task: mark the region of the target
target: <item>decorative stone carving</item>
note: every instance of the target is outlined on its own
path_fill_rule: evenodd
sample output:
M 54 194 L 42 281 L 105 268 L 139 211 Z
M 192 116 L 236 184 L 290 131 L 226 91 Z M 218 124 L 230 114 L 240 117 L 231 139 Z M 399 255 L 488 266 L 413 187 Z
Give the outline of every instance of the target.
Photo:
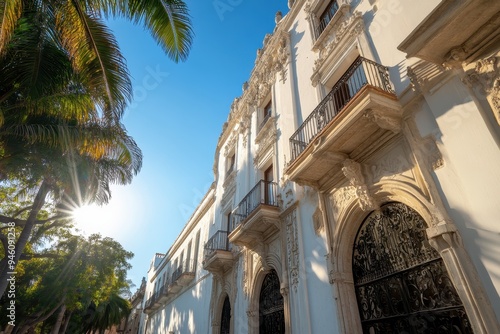
M 278 193 L 277 198 L 278 204 L 282 212 L 286 210 L 290 207 L 292 206 L 295 201 L 295 196 L 293 188 L 293 183 L 288 180 L 287 180 L 283 182 L 282 182 L 280 186 L 282 190 L 282 193 Z
M 239 136 L 235 133 L 233 133 L 232 137 L 229 139 L 225 147 L 224 154 L 225 157 L 227 158 L 234 150 L 235 149 L 238 137 Z
M 277 139 L 277 132 L 275 122 L 275 117 L 271 117 L 264 125 L 255 138 L 255 142 L 258 147 L 257 151 L 254 157 L 254 165 L 259 166 L 266 154 L 269 150 L 273 149 L 275 143 Z
M 444 161 L 441 153 L 439 149 L 433 136 L 429 136 L 422 140 L 421 147 L 427 160 L 429 165 L 435 170 L 440 168 L 444 165 Z
M 249 133 L 251 124 L 251 119 L 249 115 L 243 117 L 241 122 L 240 123 L 240 128 L 239 126 L 240 134 L 242 134 L 243 139 L 242 142 L 244 148 L 246 148 L 248 140 Z
M 356 197 L 356 191 L 355 187 L 351 186 L 347 186 L 341 188 L 334 192 L 334 193 L 331 198 L 333 212 L 337 217 L 339 212 L 340 213 L 342 209 Z
M 322 232 L 324 230 L 323 213 L 319 207 L 315 210 L 315 211 L 312 218 L 313 218 L 313 222 L 315 233 L 319 236 Z
M 365 117 L 376 124 L 381 128 L 392 132 L 396 134 L 401 131 L 401 120 L 397 117 L 389 115 L 382 110 L 367 109 L 364 114 L 364 118 Z
M 353 160 L 349 159 L 344 161 L 342 170 L 344 174 L 349 180 L 352 186 L 354 186 L 356 191 L 356 195 L 359 200 L 360 207 L 364 211 L 370 211 L 378 209 L 378 205 L 377 205 L 369 192 L 368 188 L 365 182 L 365 179 L 361 170 L 361 165 Z
M 486 98 L 490 105 L 497 121 L 500 125 L 500 55 L 498 54 L 487 58 L 479 60 L 470 66 L 465 68 L 467 74 L 463 79 L 464 83 L 476 92 L 478 98 L 482 99 Z
M 360 12 L 356 11 L 351 15 L 344 15 L 337 24 L 337 28 L 332 28 L 327 36 L 316 42 L 315 46 L 315 50 L 319 50 L 318 59 L 315 60 L 313 71 L 313 75 L 311 78 L 313 86 L 317 85 L 321 76 L 321 70 L 327 59 L 338 54 L 340 52 L 342 52 L 342 46 L 350 37 L 352 38 L 358 36 L 364 29 L 364 25 L 362 15 Z
M 289 281 L 294 291 L 297 292 L 297 286 L 299 282 L 299 249 L 298 242 L 297 219 L 297 210 L 293 209 L 288 215 L 284 217 L 284 221 L 286 230 L 286 243 L 288 264 L 289 274 Z

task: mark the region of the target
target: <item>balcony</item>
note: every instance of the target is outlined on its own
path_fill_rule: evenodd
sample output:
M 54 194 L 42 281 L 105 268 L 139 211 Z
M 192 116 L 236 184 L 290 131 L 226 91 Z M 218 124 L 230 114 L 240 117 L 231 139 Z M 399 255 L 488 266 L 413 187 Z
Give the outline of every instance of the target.
M 276 233 L 279 229 L 279 209 L 277 201 L 277 183 L 261 180 L 252 189 L 243 199 L 232 212 L 230 228 L 229 241 L 236 245 L 252 248 L 258 243 L 260 243 Z
M 228 232 L 226 231 L 219 230 L 209 239 L 205 245 L 205 251 L 203 264 L 203 268 L 211 272 L 224 272 L 231 268 L 233 263 L 233 256 L 230 250 L 230 245 L 228 239 Z
M 287 168 L 286 172 L 291 179 L 299 183 L 320 185 L 322 179 L 332 168 L 336 164 L 340 163 L 348 157 L 355 159 L 361 158 L 364 153 L 399 132 L 402 110 L 390 83 L 388 68 L 359 56 L 334 86 L 330 92 L 311 113 L 290 138 L 291 160 Z
M 500 42 L 500 1 L 484 0 L 442 0 L 436 7 L 397 48 L 402 51 L 407 53 L 407 57 L 417 57 L 440 65 L 444 63 L 450 64 L 465 62 L 469 63 L 490 55 L 499 50 Z
M 172 284 L 169 286 L 174 286 L 176 285 L 181 287 L 186 286 L 194 279 L 195 275 L 194 269 L 189 261 L 188 261 L 181 263 L 177 269 L 172 273 L 172 280 L 171 278 Z M 175 287 L 174 290 L 178 290 Z
M 147 300 L 144 309 L 144 313 L 149 314 L 156 310 L 165 303 L 165 302 L 167 298 L 167 285 L 165 284 Z

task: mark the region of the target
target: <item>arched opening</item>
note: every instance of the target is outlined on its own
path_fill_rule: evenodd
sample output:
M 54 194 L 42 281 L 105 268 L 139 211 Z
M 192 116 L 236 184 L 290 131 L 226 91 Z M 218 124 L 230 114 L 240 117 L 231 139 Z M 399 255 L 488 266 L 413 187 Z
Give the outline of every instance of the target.
M 230 328 L 231 308 L 229 298 L 230 297 L 226 296 L 223 303 L 220 326 L 220 334 L 230 334 Z
M 276 271 L 273 270 L 266 275 L 263 281 L 259 301 L 259 334 L 285 334 L 284 305 L 283 297 L 280 292 L 280 283 Z
M 352 267 L 356 295 L 362 326 L 364 333 L 473 333 L 471 326 L 459 296 L 449 276 L 443 261 L 436 250 L 429 245 L 425 232 L 426 224 L 423 218 L 414 210 L 402 203 L 390 203 L 383 206 L 381 210 L 372 212 L 364 221 L 357 234 L 353 248 Z

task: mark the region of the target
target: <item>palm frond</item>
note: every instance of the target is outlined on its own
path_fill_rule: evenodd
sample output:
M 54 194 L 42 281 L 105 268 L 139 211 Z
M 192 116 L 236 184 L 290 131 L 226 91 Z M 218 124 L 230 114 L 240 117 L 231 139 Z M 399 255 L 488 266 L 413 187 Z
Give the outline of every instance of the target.
M 10 40 L 22 12 L 23 4 L 22 0 L 0 0 L 0 5 L 0 57 L 4 52 L 4 51 Z
M 175 61 L 186 60 L 193 41 L 193 32 L 191 26 L 191 21 L 187 7 L 183 0 L 125 0 L 127 10 L 125 14 L 136 23 L 141 24 L 148 29 L 153 37 L 171 59 Z
M 82 82 L 88 88 L 88 92 L 92 94 L 95 103 L 108 119 L 120 119 L 128 102 L 131 98 L 132 88 L 125 60 L 119 49 L 115 38 L 99 17 L 91 13 L 87 13 L 86 8 L 77 0 L 67 1 L 65 6 L 61 7 L 56 16 L 56 22 L 61 38 L 61 42 L 68 51 Z

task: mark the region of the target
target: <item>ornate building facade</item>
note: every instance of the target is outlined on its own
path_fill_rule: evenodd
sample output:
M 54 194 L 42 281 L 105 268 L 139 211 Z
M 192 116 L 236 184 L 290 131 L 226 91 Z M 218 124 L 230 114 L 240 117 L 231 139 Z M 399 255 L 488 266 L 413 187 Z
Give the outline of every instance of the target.
M 216 147 L 213 184 L 167 253 L 155 255 L 148 273 L 140 333 L 288 333 L 500 333 L 500 172 L 500 2 L 488 0 L 436 0 L 420 2 L 401 0 L 289 0 L 289 12 L 284 16 L 277 14 L 275 32 L 266 36 L 242 95 L 235 99 Z

